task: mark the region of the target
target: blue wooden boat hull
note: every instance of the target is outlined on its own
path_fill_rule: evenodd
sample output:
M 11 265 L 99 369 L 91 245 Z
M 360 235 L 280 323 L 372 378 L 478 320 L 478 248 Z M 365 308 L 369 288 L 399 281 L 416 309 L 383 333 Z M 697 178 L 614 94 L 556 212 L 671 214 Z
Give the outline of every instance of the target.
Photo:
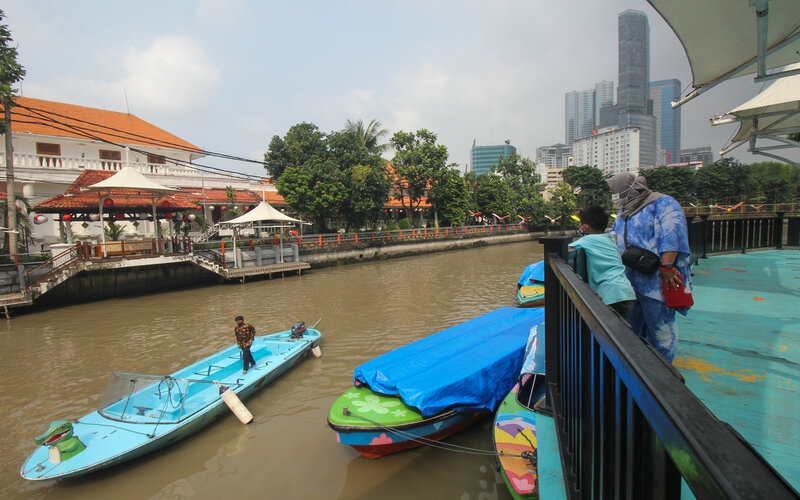
M 231 411 L 220 396 L 220 386 L 228 386 L 242 401 L 278 377 L 306 356 L 309 350 L 320 342 L 321 335 L 318 330 L 307 328 L 300 339 L 291 339 L 291 330 L 256 337 L 251 349 L 257 365 L 243 375 L 240 351 L 235 344 L 221 351 L 177 371 L 159 382 L 133 393 L 128 397 L 87 414 L 73 423 L 74 434 L 85 446 L 84 450 L 58 463 L 51 462 L 49 445 L 40 445 L 20 468 L 22 478 L 30 480 L 64 479 L 83 475 L 133 459 L 162 448 L 197 432 L 219 416 Z

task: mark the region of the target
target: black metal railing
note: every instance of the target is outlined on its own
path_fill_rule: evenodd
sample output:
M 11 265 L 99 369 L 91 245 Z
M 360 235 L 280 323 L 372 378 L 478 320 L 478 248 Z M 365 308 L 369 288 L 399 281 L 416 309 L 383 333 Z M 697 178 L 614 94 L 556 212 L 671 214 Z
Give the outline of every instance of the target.
M 730 252 L 745 252 L 749 249 L 782 248 L 784 240 L 784 225 L 786 229 L 786 244 L 790 246 L 800 246 L 800 218 L 793 216 L 785 217 L 784 213 L 778 212 L 773 214 L 740 214 L 711 217 L 704 215 L 694 218 L 689 217 L 689 238 L 692 255 L 692 264 L 697 263 L 698 259 L 705 258 L 708 254 Z
M 567 495 L 571 498 L 655 498 L 680 499 L 682 478 L 697 498 L 797 498 L 798 493 L 730 426 L 716 418 L 684 384 L 682 376 L 653 349 L 634 334 L 627 322 L 606 306 L 565 261 L 568 238 L 546 237 L 539 240 L 544 246 L 546 263 L 545 277 L 546 357 L 547 397 L 544 410 L 552 413 L 556 426 Z

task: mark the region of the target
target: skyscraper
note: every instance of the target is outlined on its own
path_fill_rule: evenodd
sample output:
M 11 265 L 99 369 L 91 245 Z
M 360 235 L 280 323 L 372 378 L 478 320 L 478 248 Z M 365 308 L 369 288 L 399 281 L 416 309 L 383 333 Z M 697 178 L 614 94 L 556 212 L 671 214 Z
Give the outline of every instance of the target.
M 603 81 L 595 84 L 594 89 L 568 92 L 565 96 L 565 142 L 570 145 L 576 140 L 590 136 L 594 130 L 601 126 L 600 112 L 601 108 L 613 105 L 613 81 Z
M 656 118 L 657 124 L 657 131 L 656 142 L 658 146 L 658 164 L 665 164 L 676 163 L 680 160 L 681 146 L 681 108 L 673 108 L 671 103 L 680 97 L 680 81 L 675 79 L 650 82 L 650 94 L 653 105 L 653 114 Z
M 512 146 L 508 140 L 502 145 L 498 145 L 478 146 L 473 143 L 472 150 L 472 171 L 476 176 L 490 172 L 492 167 L 498 165 L 501 157 L 507 158 L 516 153 L 516 147 Z
M 636 127 L 640 129 L 639 168 L 655 165 L 657 161 L 656 128 L 656 118 L 650 113 L 649 78 L 650 69 L 649 58 L 649 24 L 645 14 L 635 10 L 626 10 L 618 15 L 618 76 L 617 105 L 619 112 L 619 127 Z

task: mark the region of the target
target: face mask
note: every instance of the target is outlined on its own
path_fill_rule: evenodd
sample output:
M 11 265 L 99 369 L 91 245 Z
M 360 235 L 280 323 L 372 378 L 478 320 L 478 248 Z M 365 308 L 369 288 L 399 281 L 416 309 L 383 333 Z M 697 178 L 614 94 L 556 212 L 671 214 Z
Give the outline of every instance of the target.
M 616 193 L 611 194 L 611 200 L 613 204 L 615 207 L 619 207 L 621 203 L 621 201 L 620 194 Z

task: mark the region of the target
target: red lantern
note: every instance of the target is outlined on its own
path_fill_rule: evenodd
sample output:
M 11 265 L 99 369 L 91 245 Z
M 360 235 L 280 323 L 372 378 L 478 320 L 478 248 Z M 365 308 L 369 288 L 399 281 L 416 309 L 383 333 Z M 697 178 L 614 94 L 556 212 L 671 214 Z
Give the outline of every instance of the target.
M 62 221 L 69 222 L 73 219 L 73 216 L 70 214 L 63 214 L 62 217 Z
M 125 217 L 123 213 L 116 213 L 114 216 L 115 220 L 124 220 Z
M 171 213 L 167 213 L 166 215 L 165 213 L 165 218 L 167 219 L 171 219 L 175 216 Z
M 223 211 L 227 210 L 227 206 L 223 205 L 222 207 L 221 205 L 221 210 Z
M 245 211 L 247 211 L 251 208 L 250 207 L 249 205 L 245 205 L 244 208 Z
M 291 232 L 292 237 L 293 236 L 297 236 L 298 232 L 298 231 L 293 229 Z
M 185 222 L 189 222 L 190 221 L 189 216 L 190 215 L 184 215 L 183 217 L 183 221 Z
M 171 204 L 169 200 L 164 200 L 161 204 L 162 207 L 164 208 L 168 208 L 172 205 Z
M 35 215 L 33 219 L 34 224 L 38 225 L 47 222 L 48 218 L 46 216 L 42 215 L 38 214 L 40 215 Z
M 103 201 L 103 205 L 106 207 L 110 207 L 114 205 L 114 203 L 113 199 L 109 198 L 105 198 Z

